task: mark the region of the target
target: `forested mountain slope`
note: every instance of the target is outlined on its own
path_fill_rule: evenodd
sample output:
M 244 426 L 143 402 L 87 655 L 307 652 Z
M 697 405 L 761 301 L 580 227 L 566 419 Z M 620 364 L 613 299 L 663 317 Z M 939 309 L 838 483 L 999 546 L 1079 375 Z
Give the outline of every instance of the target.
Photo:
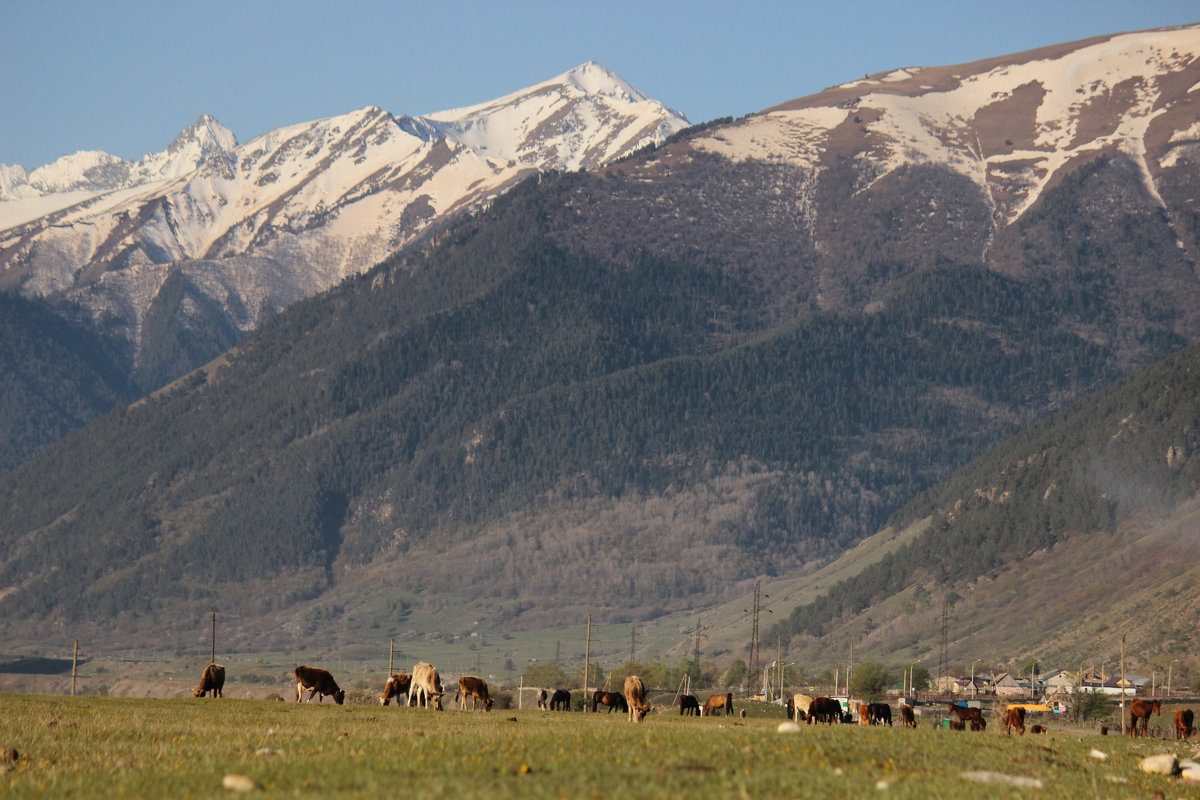
M 395 608 L 452 602 L 486 623 L 513 629 L 558 622 L 587 605 L 614 619 L 645 619 L 737 598 L 755 578 L 810 572 L 873 532 L 915 496 L 1027 425 L 1200 338 L 1194 215 L 1200 160 L 1191 131 L 1197 28 L 1123 36 L 930 73 L 880 76 L 746 119 L 699 127 L 604 170 L 541 177 L 360 276 L 286 310 L 213 364 L 63 440 L 0 481 L 0 630 L 13 639 L 31 636 L 50 620 L 152 633 L 196 604 L 237 611 L 237 637 L 262 644 L 285 634 L 274 620 L 284 609 L 320 608 L 337 641 L 363 630 L 406 631 Z M 982 99 L 1014 98 L 1029 129 L 1015 130 Z M 1112 100 L 1103 125 L 1090 116 L 1101 96 Z M 935 110 L 961 129 L 923 127 Z M 825 621 L 844 615 L 842 599 L 830 595 Z M 1028 88 L 1030 70 L 1046 75 L 1041 92 Z M 1011 547 L 1043 546 L 1020 532 Z M 970 149 L 968 131 L 990 147 Z

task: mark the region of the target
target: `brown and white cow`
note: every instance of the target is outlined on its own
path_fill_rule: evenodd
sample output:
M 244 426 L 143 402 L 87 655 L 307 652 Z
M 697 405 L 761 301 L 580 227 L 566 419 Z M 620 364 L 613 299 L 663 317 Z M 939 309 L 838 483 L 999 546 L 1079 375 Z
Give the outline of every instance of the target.
M 484 711 L 490 711 L 494 702 L 489 693 L 489 689 L 485 680 L 479 676 L 461 676 L 458 682 L 458 693 L 460 705 L 460 710 L 466 710 L 468 696 L 471 700 L 471 710 L 475 710 L 477 701 L 483 705 Z
M 320 695 L 317 702 L 322 702 L 325 695 L 332 696 L 336 703 L 340 705 L 344 703 L 345 691 L 340 689 L 330 673 L 323 669 L 304 666 L 299 666 L 294 670 L 297 683 L 296 702 L 300 703 L 304 690 L 310 690 L 308 699 L 310 703 L 314 695 Z
M 718 714 L 723 710 L 727 715 L 732 716 L 733 712 L 732 694 L 730 693 L 711 695 L 706 701 L 701 716 L 710 716 Z
M 624 684 L 624 694 L 629 710 L 629 722 L 634 723 L 641 723 L 650 708 L 646 702 L 646 693 L 643 681 L 637 675 L 631 675 L 626 677 Z
M 211 663 L 205 667 L 200 683 L 193 692 L 194 697 L 205 697 L 210 690 L 214 698 L 222 697 L 222 691 L 225 678 L 225 669 L 223 665 Z
M 387 706 L 394 697 L 399 707 L 402 703 L 401 697 L 403 697 L 403 704 L 407 705 L 411 682 L 411 675 L 406 673 L 396 673 L 389 677 L 385 684 L 384 691 L 379 697 L 381 704 Z
M 540 710 L 547 710 L 548 704 L 548 694 L 547 690 L 543 688 L 538 691 L 537 696 L 537 708 Z
M 1006 708 L 1003 718 L 1004 731 L 1007 736 L 1015 729 L 1019 735 L 1023 736 L 1025 733 L 1025 708 L 1020 706 L 1010 706 Z
M 413 666 L 410 693 L 411 703 L 418 707 L 428 708 L 432 704 L 436 710 L 443 710 L 442 699 L 444 692 L 437 669 L 427 662 L 419 662 Z
M 1194 713 L 1192 709 L 1182 708 L 1176 710 L 1174 718 L 1177 739 L 1187 739 L 1191 737 L 1193 731 Z

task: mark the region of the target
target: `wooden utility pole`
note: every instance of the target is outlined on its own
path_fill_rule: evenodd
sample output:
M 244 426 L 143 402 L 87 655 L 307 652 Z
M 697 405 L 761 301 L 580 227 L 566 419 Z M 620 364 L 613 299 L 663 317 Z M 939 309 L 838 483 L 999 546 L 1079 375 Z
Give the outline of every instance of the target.
M 78 649 L 78 639 L 74 639 L 74 650 L 72 670 L 71 695 L 73 698 L 76 694 L 76 681 L 77 671 Z
M 389 652 L 389 668 L 388 673 L 389 677 L 394 674 L 394 638 L 390 639 Z
M 756 580 L 752 610 L 752 627 L 749 672 L 755 678 L 751 680 L 758 680 L 759 676 L 759 625 L 761 602 L 761 582 Z
M 1121 676 L 1121 727 L 1122 735 L 1126 735 L 1125 692 L 1126 681 L 1125 674 L 1125 636 L 1123 633 L 1121 643 L 1121 660 L 1120 664 Z
M 210 664 L 215 664 L 215 636 L 216 614 L 213 610 L 211 617 L 211 641 Z
M 590 642 L 591 620 L 591 615 L 589 614 L 587 620 L 587 631 L 585 649 L 584 686 L 583 685 L 584 699 L 584 706 L 585 712 L 588 707 L 587 696 L 588 690 L 590 659 Z

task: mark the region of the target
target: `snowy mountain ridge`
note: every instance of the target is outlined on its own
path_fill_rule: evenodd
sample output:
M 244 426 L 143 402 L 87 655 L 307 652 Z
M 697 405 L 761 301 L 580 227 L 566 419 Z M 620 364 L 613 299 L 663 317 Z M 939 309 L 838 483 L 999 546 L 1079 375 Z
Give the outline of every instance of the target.
M 198 303 L 204 297 L 228 309 L 230 322 L 244 332 L 285 306 L 375 264 L 453 214 L 479 205 L 535 171 L 595 168 L 687 126 L 687 118 L 644 95 L 599 64 L 588 62 L 555 78 L 484 104 L 427 116 L 396 116 L 372 106 L 335 117 L 283 127 L 239 144 L 232 132 L 205 114 L 164 150 L 131 163 L 98 151 L 72 154 L 27 174 L 22 167 L 0 166 L 0 288 L 40 297 L 64 297 L 79 301 L 98 319 L 114 323 L 140 354 L 143 316 L 171 273 L 183 274 Z M 184 308 L 183 317 L 195 316 L 195 309 Z

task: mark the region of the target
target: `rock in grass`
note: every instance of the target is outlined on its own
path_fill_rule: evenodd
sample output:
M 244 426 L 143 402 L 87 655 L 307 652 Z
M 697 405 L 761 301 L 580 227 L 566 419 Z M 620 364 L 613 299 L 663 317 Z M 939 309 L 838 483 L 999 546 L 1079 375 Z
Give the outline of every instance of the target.
M 223 780 L 223 787 L 228 790 L 243 793 L 250 792 L 260 788 L 256 782 L 248 776 L 239 774 L 226 774 Z
M 777 733 L 797 733 L 801 731 L 801 727 L 796 723 L 788 721 L 781 723 L 777 726 Z
M 1152 774 L 1156 774 L 1173 775 L 1179 771 L 1178 759 L 1172 754 L 1159 754 L 1146 757 L 1141 760 L 1139 764 L 1141 771 Z
M 962 773 L 962 777 L 973 782 L 1004 785 L 1022 788 L 1043 788 L 1043 783 L 1040 779 L 1021 776 L 1015 776 L 985 771 L 971 771 Z

